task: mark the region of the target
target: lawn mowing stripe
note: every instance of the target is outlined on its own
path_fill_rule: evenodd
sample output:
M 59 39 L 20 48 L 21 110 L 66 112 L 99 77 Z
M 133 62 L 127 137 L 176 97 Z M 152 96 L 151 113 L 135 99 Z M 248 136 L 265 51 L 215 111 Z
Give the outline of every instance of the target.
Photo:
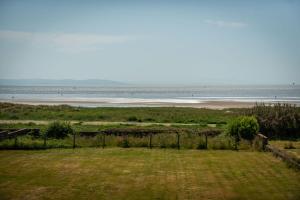
M 127 149 L 116 148 L 100 149 L 84 149 L 70 150 L 20 151 L 11 152 L 7 151 L 0 151 L 0 170 L 0 174 L 6 171 L 11 173 L 11 176 L 0 180 L 0 185 L 6 184 L 13 180 L 7 189 L 19 188 L 12 197 L 19 197 L 24 191 L 28 192 L 28 198 L 32 195 L 40 195 L 44 189 L 53 198 L 58 198 L 62 195 L 69 198 L 93 198 L 100 197 L 104 199 L 162 199 L 166 198 L 193 199 L 233 199 L 238 198 L 247 199 L 298 199 L 297 192 L 300 188 L 300 173 L 288 168 L 269 153 L 248 152 L 193 150 L 151 149 L 139 149 L 135 148 Z M 39 177 L 24 185 L 18 185 L 36 173 L 40 173 Z M 42 178 L 45 174 L 50 174 L 45 183 Z M 12 171 L 10 166 L 15 166 L 15 171 Z M 25 170 L 20 170 L 22 166 L 27 166 Z M 15 159 L 10 161 L 6 158 L 11 157 Z M 6 155 L 2 152 L 7 152 L 7 157 L 1 158 Z M 6 191 L 2 188 L 0 194 Z M 266 166 L 266 170 L 260 171 Z M 29 165 L 34 167 L 28 169 Z M 288 188 L 284 183 L 289 184 Z M 277 173 L 278 169 L 282 173 Z M 127 169 L 129 172 L 124 173 Z

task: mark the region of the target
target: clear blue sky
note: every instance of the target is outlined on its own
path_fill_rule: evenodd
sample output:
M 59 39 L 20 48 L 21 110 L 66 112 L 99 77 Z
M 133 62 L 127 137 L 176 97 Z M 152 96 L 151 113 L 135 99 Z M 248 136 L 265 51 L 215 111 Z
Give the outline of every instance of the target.
M 238 0 L 160 1 L 116 1 L 112 0 L 102 1 L 64 1 L 28 0 L 24 1 L 0 0 L 0 78 L 95 79 L 93 78 L 139 83 L 176 84 L 199 84 L 203 83 L 220 84 L 288 84 L 294 82 L 300 84 L 300 1 L 294 0 L 256 0 L 246 1 Z

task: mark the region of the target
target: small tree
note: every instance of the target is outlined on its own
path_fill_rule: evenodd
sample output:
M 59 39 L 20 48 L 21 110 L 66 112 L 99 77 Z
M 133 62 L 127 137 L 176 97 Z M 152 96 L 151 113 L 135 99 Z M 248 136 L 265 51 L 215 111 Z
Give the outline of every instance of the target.
M 237 151 L 238 144 L 240 140 L 240 138 L 238 130 L 239 125 L 239 121 L 238 119 L 234 119 L 232 120 L 228 123 L 226 132 L 230 137 L 234 138 L 235 144 L 235 148 Z
M 246 140 L 252 141 L 254 139 L 255 135 L 258 131 L 259 129 L 259 125 L 255 117 L 251 116 L 252 117 L 241 117 L 239 121 L 239 125 L 238 130 L 240 137 Z
M 254 139 L 255 135 L 258 131 L 259 130 L 259 126 L 257 121 L 255 117 L 251 116 L 250 117 L 246 116 L 241 116 L 229 122 L 229 123 L 227 127 L 227 134 L 235 139 L 235 149 L 237 149 L 238 144 L 241 138 L 247 140 L 251 141 Z
M 50 138 L 62 139 L 68 136 L 68 134 L 73 134 L 74 132 L 73 128 L 71 127 L 70 123 L 64 122 L 55 121 L 55 122 L 50 123 L 46 131 L 46 136 Z

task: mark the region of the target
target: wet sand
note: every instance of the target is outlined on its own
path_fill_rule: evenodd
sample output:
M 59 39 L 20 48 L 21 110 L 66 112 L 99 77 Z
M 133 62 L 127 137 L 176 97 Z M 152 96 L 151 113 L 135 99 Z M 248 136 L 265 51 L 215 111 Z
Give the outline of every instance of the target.
M 51 99 L 41 100 L 29 99 L 31 100 L 23 99 L 18 100 L 17 99 L 9 101 L 5 100 L 0 100 L 2 102 L 6 102 L 19 104 L 40 105 L 68 105 L 72 106 L 91 107 L 182 107 L 205 108 L 214 109 L 237 108 L 246 108 L 254 106 L 256 102 L 251 102 L 229 101 L 223 101 L 219 100 L 215 101 L 179 101 L 173 101 L 161 100 L 163 101 L 156 100 L 150 101 L 152 100 L 137 100 L 129 101 L 131 100 L 119 101 L 113 101 L 105 99 L 101 100 L 97 100 L 91 99 L 92 100 L 83 99 L 85 100 L 79 99 Z

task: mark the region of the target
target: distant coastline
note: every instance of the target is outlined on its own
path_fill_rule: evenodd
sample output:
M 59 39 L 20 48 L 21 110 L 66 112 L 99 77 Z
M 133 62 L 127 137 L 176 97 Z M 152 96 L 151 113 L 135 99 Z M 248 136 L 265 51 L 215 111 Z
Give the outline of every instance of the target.
M 0 101 L 5 102 L 26 104 L 39 105 L 56 105 L 65 104 L 73 106 L 92 107 L 184 107 L 207 108 L 219 109 L 226 108 L 241 108 L 253 106 L 257 102 L 272 103 L 285 103 L 294 104 L 300 107 L 300 86 L 289 86 L 285 85 L 275 86 L 212 86 L 170 87 L 161 86 L 153 87 L 149 86 L 145 87 L 141 86 L 77 86 L 0 86 Z
M 72 79 L 0 79 L 0 86 L 51 86 L 116 86 L 129 85 L 126 83 L 116 81 L 99 79 L 84 79 L 80 80 Z

